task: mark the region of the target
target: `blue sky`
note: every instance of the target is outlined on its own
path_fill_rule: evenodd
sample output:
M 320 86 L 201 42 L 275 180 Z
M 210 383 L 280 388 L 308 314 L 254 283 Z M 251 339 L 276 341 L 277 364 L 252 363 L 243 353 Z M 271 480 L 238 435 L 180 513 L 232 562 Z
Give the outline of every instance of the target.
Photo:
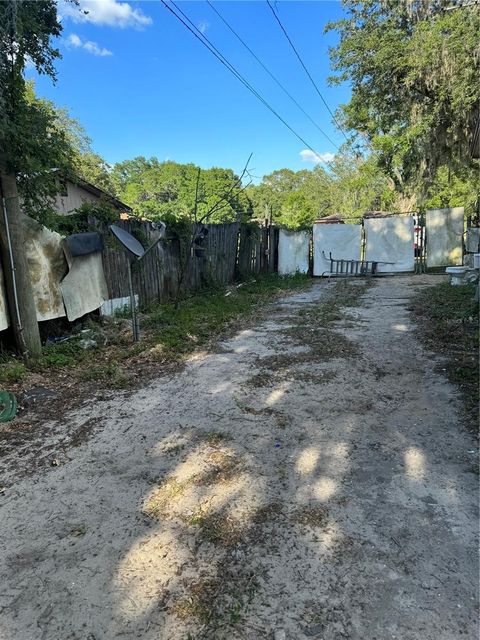
M 203 167 L 220 166 L 240 171 L 249 155 L 253 153 L 251 165 L 257 177 L 286 166 L 295 170 L 314 166 L 306 147 L 225 69 L 158 1 L 124 3 L 117 0 L 80 0 L 81 7 L 89 11 L 85 16 L 69 5 L 59 5 L 64 29 L 59 45 L 64 59 L 57 62 L 58 80 L 55 86 L 47 79 L 27 70 L 27 77 L 35 77 L 38 93 L 65 107 L 82 123 L 93 142 L 93 148 L 110 163 L 141 155 L 194 163 Z M 308 80 L 264 1 L 214 2 L 215 6 L 311 116 L 337 145 L 342 144 L 342 136 L 331 123 L 331 117 Z M 176 3 L 296 131 L 320 154 L 332 154 L 335 149 L 275 84 L 203 0 Z M 327 48 L 335 42 L 335 33 L 323 34 L 325 23 L 342 15 L 340 2 L 322 1 L 276 2 L 278 14 L 301 54 L 332 111 L 349 97 L 348 86 L 329 87 L 326 78 L 331 73 Z

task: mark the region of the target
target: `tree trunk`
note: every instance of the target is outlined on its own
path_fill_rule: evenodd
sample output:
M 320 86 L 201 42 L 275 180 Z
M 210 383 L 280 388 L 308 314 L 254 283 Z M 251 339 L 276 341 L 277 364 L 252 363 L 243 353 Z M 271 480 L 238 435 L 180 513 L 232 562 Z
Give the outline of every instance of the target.
M 42 351 L 32 287 L 29 275 L 24 235 L 21 219 L 21 212 L 15 174 L 0 172 L 0 187 L 2 199 L 0 206 L 0 250 L 5 278 L 5 283 L 10 319 L 16 344 L 22 355 L 27 358 L 40 356 Z

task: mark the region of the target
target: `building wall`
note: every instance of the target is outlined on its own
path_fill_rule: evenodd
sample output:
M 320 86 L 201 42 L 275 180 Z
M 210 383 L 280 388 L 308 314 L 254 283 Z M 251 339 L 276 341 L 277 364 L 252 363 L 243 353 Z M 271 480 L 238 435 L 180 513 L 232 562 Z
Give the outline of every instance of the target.
M 57 212 L 61 215 L 68 215 L 74 212 L 74 210 L 80 206 L 85 202 L 89 202 L 96 203 L 101 199 L 81 187 L 67 180 L 66 182 L 67 192 L 68 195 L 64 196 L 58 194 L 55 199 L 55 205 Z

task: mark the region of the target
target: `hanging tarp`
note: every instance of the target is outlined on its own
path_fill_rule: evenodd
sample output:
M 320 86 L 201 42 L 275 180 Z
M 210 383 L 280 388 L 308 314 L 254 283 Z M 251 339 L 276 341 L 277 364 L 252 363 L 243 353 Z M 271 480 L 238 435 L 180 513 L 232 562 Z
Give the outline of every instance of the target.
M 60 284 L 62 294 L 68 320 L 72 321 L 86 314 L 99 308 L 108 297 L 108 291 L 103 269 L 102 254 L 98 252 L 80 256 L 72 257 L 65 245 L 65 253 L 67 257 L 69 271 Z
M 360 260 L 361 248 L 361 226 L 356 224 L 332 224 L 318 223 L 313 225 L 313 252 L 314 264 L 313 273 L 316 277 L 330 273 L 330 260 L 329 258 L 330 252 L 334 260 Z
M 412 216 L 392 216 L 381 218 L 368 218 L 364 220 L 364 225 L 366 241 L 366 247 L 365 260 L 379 262 L 376 273 L 383 273 L 410 272 L 414 270 L 414 220 Z M 388 263 L 394 264 L 381 264 Z
M 310 234 L 306 231 L 289 231 L 281 228 L 279 232 L 278 257 L 278 272 L 282 275 L 292 275 L 296 273 L 308 273 L 309 267 L 309 254 Z
M 426 227 L 427 255 L 427 267 L 457 266 L 462 264 L 463 251 L 462 248 L 462 243 L 464 228 L 464 210 L 462 206 L 455 208 L 450 208 L 430 210 L 426 211 L 425 221 Z
M 97 252 L 103 252 L 104 248 L 104 243 L 103 236 L 97 232 L 85 232 L 71 235 L 65 238 L 65 243 L 71 256 L 73 257 L 86 255 Z
M 38 321 L 49 320 L 65 316 L 65 310 L 59 283 L 67 272 L 67 264 L 62 245 L 62 235 L 48 229 L 34 220 L 26 216 L 22 216 L 29 272 L 32 285 Z
M 75 253 L 87 253 L 73 258 L 68 249 L 68 245 L 59 234 L 48 229 L 36 221 L 26 216 L 22 216 L 22 223 L 24 230 L 28 267 L 31 280 L 38 321 L 49 320 L 65 316 L 71 321 L 99 308 L 108 297 L 107 287 L 103 270 L 101 247 L 104 242 L 95 234 L 85 234 L 85 242 L 79 233 L 73 243 Z M 7 307 L 2 271 L 0 266 L 0 331 L 6 330 L 10 323 Z

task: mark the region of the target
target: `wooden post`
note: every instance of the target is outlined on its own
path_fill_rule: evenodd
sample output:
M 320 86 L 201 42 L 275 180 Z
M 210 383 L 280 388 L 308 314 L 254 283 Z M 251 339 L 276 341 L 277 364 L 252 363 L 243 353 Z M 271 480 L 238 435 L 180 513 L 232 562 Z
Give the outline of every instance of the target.
M 268 272 L 269 263 L 268 232 L 268 220 L 266 217 L 264 220 L 264 224 L 262 228 L 261 245 L 261 272 Z
M 42 352 L 41 343 L 32 286 L 29 273 L 21 215 L 16 179 L 14 174 L 0 172 L 1 203 L 0 210 L 0 249 L 5 277 L 5 284 L 11 324 L 17 348 L 24 357 L 39 357 Z

